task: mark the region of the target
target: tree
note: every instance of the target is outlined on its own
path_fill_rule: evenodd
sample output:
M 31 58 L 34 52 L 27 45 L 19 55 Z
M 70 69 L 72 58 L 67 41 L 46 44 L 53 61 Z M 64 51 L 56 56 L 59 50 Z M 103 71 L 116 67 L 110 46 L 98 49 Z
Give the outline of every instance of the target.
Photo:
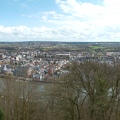
M 2 110 L 0 108 L 0 120 L 4 120 L 4 114 Z
M 120 106 L 120 82 L 119 84 L 120 76 L 120 66 L 119 64 L 111 65 L 105 63 L 93 62 L 84 62 L 79 64 L 77 63 L 73 63 L 69 69 L 70 73 L 60 78 L 58 82 L 55 84 L 57 84 L 53 94 L 56 101 L 57 109 L 61 110 L 61 112 L 59 113 L 63 120 L 116 120 L 120 119 L 120 115 L 119 114 L 120 110 L 118 106 Z
M 7 120 L 120 120 L 120 64 L 117 63 L 113 64 L 109 64 L 97 62 L 83 62 L 81 63 L 74 63 L 70 65 L 68 69 L 69 73 L 61 76 L 56 79 L 55 77 L 54 83 L 46 84 L 42 83 L 42 86 L 42 88 L 44 84 L 44 91 L 39 91 L 38 85 L 40 85 L 41 83 L 36 83 L 17 80 L 17 81 L 11 76 L 6 76 L 3 81 L 5 86 L 0 91 L 0 102 L 2 113 L 0 110 L 0 115 Z M 2 88 L 3 84 L 1 84 L 0 88 Z

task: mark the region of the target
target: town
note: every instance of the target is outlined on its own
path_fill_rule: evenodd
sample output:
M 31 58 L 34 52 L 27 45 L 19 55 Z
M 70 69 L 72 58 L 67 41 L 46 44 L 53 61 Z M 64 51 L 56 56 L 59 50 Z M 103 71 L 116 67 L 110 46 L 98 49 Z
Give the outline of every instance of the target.
M 67 69 L 72 62 L 94 61 L 98 61 L 102 63 L 106 62 L 106 63 L 110 64 L 114 64 L 114 62 L 119 62 L 120 60 L 120 48 L 119 43 L 82 43 L 54 42 L 5 42 L 1 42 L 0 45 L 0 76 L 3 77 L 6 75 L 10 75 L 11 76 L 16 77 L 22 80 L 35 81 L 40 81 L 51 82 L 52 78 L 58 78 L 64 74 L 69 73 L 68 69 Z

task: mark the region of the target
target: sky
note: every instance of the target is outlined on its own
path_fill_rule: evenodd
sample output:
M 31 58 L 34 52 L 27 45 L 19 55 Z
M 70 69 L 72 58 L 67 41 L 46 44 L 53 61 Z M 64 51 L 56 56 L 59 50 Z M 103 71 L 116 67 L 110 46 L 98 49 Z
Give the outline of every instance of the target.
M 0 3 L 0 41 L 7 42 L 7 41 L 11 42 L 16 41 L 54 41 L 75 42 L 120 42 L 120 0 L 1 0 Z

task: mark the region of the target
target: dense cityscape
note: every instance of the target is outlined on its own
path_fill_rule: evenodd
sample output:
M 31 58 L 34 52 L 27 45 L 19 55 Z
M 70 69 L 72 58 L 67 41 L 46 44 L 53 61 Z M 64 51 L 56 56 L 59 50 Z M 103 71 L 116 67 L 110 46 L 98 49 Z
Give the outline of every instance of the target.
M 33 81 L 43 81 L 50 82 L 50 79 L 55 77 L 59 77 L 63 74 L 65 74 L 69 72 L 66 68 L 73 62 L 94 61 L 98 61 L 102 63 L 106 62 L 106 63 L 110 64 L 114 64 L 114 62 L 119 62 L 120 60 L 120 50 L 119 43 L 72 43 L 52 42 L 26 42 L 16 43 L 12 42 L 14 43 L 1 43 L 0 46 L 0 71 L 1 77 L 4 77 L 4 75 L 10 75 L 16 77 L 17 77 L 22 80 L 22 78 L 26 78 L 26 80 Z

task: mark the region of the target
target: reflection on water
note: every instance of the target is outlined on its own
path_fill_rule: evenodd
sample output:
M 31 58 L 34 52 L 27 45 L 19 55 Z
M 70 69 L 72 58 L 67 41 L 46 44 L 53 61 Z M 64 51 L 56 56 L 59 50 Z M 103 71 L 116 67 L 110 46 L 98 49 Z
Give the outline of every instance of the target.
M 1 92 L 5 89 L 5 85 L 3 81 L 4 80 L 0 80 L 0 92 Z
M 41 92 L 45 92 L 47 89 L 48 88 L 52 86 L 52 84 L 47 83 L 33 82 L 26 81 L 16 80 L 10 80 L 0 79 L 0 91 L 4 91 L 2 90 L 6 89 L 7 85 L 6 87 L 6 84 L 10 84 L 8 85 L 14 84 L 11 86 L 15 85 L 19 85 L 25 87 L 28 92 L 28 89 L 32 89 L 37 91 L 38 93 L 38 91 Z

